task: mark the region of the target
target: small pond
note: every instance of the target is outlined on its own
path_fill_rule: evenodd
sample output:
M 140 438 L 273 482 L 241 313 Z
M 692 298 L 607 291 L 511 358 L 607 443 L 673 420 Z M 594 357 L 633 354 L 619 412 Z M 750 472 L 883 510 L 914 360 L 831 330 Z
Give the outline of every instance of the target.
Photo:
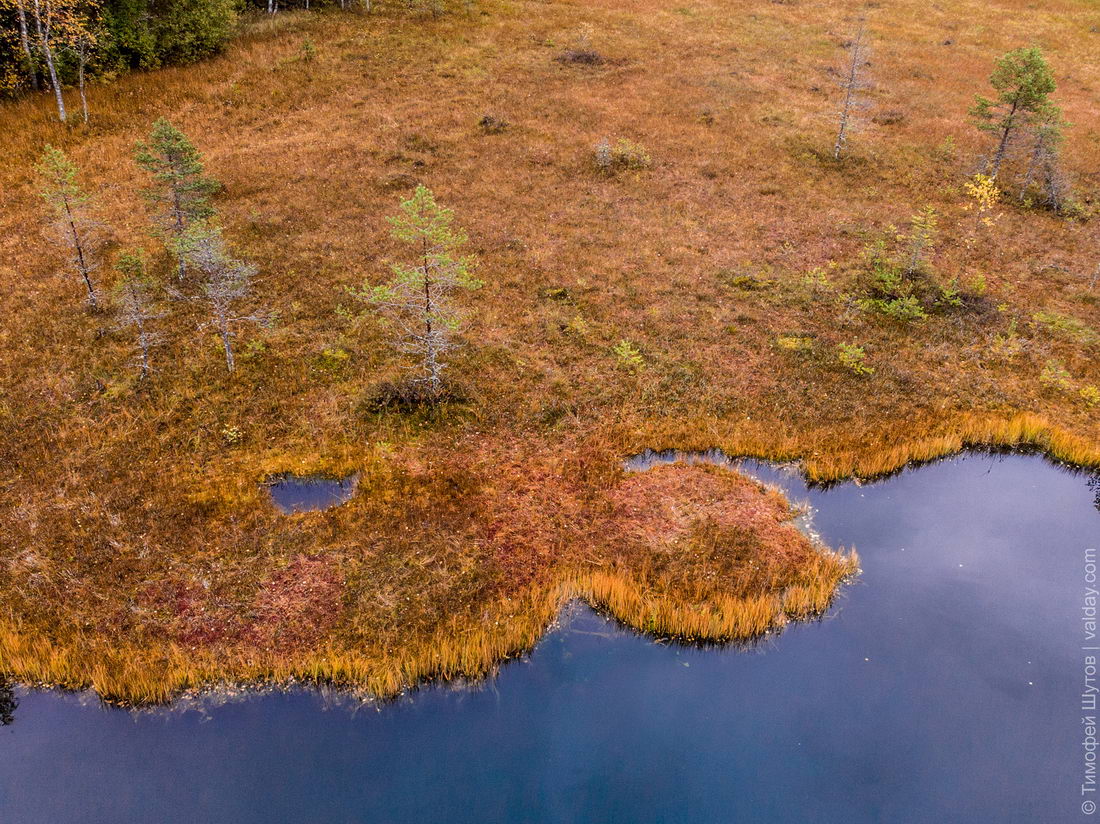
M 353 475 L 343 478 L 329 478 L 321 476 L 302 476 L 286 473 L 271 477 L 265 483 L 273 503 L 283 514 L 292 514 L 307 511 L 328 509 L 346 502 L 354 495 L 358 476 Z
M 1094 820 L 1082 812 L 1085 765 L 1081 704 L 1088 642 L 1082 620 L 1088 569 L 1100 540 L 1100 516 L 1089 480 L 1034 457 L 972 455 L 924 466 L 879 483 L 809 490 L 796 476 L 748 461 L 744 468 L 814 507 L 814 527 L 830 545 L 857 545 L 865 569 L 823 621 L 797 625 L 749 650 L 688 648 L 651 642 L 577 605 L 525 660 L 507 664 L 496 679 L 475 687 L 430 686 L 391 704 L 358 705 L 310 690 L 260 695 L 142 714 L 101 707 L 92 697 L 18 690 L 13 723 L 0 728 L 0 820 L 7 824 L 362 822 L 595 822 L 697 822 L 771 824 L 955 824 L 1053 824 Z

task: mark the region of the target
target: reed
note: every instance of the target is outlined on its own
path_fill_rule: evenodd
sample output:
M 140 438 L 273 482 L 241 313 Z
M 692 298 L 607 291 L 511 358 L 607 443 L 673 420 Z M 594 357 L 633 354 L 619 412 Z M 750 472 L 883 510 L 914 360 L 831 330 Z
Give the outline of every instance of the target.
M 94 690 L 102 699 L 121 705 L 164 704 L 182 691 L 213 687 L 225 683 L 320 683 L 361 691 L 374 697 L 389 698 L 426 681 L 487 677 L 503 662 L 530 651 L 568 602 L 578 598 L 640 633 L 694 643 L 747 642 L 785 626 L 789 619 L 803 620 L 825 612 L 842 581 L 858 572 L 858 557 L 854 554 L 824 553 L 812 583 L 794 585 L 781 595 L 734 597 L 716 594 L 704 602 L 688 602 L 656 586 L 643 584 L 626 573 L 576 572 L 563 574 L 548 586 L 538 587 L 491 605 L 478 618 L 456 617 L 428 636 L 410 639 L 397 650 L 359 649 L 327 645 L 324 649 L 293 657 L 232 650 L 214 651 L 186 650 L 177 645 L 139 647 L 82 641 L 57 642 L 23 631 L 13 622 L 0 622 L 0 658 L 8 675 L 27 685 Z

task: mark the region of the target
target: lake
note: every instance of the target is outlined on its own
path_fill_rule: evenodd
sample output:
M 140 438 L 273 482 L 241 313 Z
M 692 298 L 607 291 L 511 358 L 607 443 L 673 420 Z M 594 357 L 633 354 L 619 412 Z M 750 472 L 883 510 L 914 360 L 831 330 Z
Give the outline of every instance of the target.
M 857 546 L 864 569 L 823 620 L 794 626 L 748 649 L 680 647 L 640 637 L 583 607 L 574 606 L 526 659 L 505 665 L 497 678 L 476 686 L 428 686 L 394 702 L 364 705 L 313 690 L 258 694 L 146 713 L 104 708 L 92 697 L 20 690 L 11 725 L 0 727 L 0 820 L 6 824 L 209 822 L 747 822 L 858 824 L 864 822 L 1027 823 L 1088 821 L 1080 788 L 1085 775 L 1081 702 L 1087 656 L 1083 616 L 1087 549 L 1100 546 L 1100 520 L 1094 483 L 1034 456 L 973 454 L 917 468 L 878 483 L 811 489 L 783 470 L 750 463 L 745 468 L 813 505 L 813 526 L 831 546 Z

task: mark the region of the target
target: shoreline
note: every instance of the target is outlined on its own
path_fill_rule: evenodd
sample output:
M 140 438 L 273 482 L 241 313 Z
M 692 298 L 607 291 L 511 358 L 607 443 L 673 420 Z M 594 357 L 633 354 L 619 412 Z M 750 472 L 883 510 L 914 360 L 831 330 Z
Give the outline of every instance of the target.
M 649 588 L 628 573 L 562 570 L 548 583 L 492 602 L 477 622 L 451 616 L 445 626 L 428 636 L 411 639 L 401 650 L 350 649 L 333 646 L 290 657 L 252 650 L 186 650 L 179 647 L 114 649 L 109 656 L 88 655 L 67 644 L 57 644 L 17 629 L 10 621 L 0 622 L 0 667 L 19 684 L 40 688 L 92 690 L 109 703 L 137 706 L 170 702 L 175 696 L 219 684 L 317 683 L 386 699 L 422 684 L 463 678 L 480 679 L 492 674 L 501 662 L 530 651 L 570 602 L 581 601 L 623 626 L 648 637 L 683 643 L 722 645 L 750 640 L 780 629 L 791 620 L 812 620 L 824 613 L 843 584 L 858 573 L 858 555 L 846 556 L 851 565 L 810 608 L 789 609 L 773 602 L 765 620 L 758 604 L 751 621 L 745 623 L 743 604 L 709 602 L 701 606 L 718 611 L 700 616 L 697 606 Z M 1038 443 L 1059 444 L 1060 454 L 1082 455 L 1080 441 L 1030 414 L 1007 420 L 987 422 L 985 431 L 999 433 L 1000 439 L 975 446 L 972 427 L 965 436 L 922 438 L 908 448 L 896 447 L 888 453 L 895 462 L 906 456 L 906 461 L 871 477 L 854 474 L 842 479 L 798 466 L 802 475 L 810 484 L 883 479 L 917 466 L 960 455 L 1002 449 L 1036 455 L 1073 471 L 1088 471 L 1100 462 L 1071 464 Z M 884 465 L 880 457 L 860 460 L 857 466 Z M 740 455 L 748 459 L 772 462 L 768 458 Z M 965 443 L 962 448 L 944 449 L 955 443 Z M 785 464 L 795 463 L 784 454 Z

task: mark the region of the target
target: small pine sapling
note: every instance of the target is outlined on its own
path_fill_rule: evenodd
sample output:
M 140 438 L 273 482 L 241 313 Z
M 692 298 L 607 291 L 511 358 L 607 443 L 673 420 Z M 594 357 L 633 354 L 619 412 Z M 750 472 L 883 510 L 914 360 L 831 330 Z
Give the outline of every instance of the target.
M 143 257 L 140 253 L 124 252 L 114 266 L 120 277 L 114 288 L 114 297 L 119 316 L 119 325 L 133 333 L 137 360 L 140 368 L 139 379 L 145 381 L 151 372 L 151 350 L 161 343 L 162 336 L 152 329 L 152 323 L 164 315 L 156 311 L 153 295 L 153 284 L 147 274 Z
M 398 216 L 389 218 L 394 238 L 409 245 L 416 256 L 416 264 L 395 263 L 391 265 L 393 276 L 387 284 L 373 286 L 365 282 L 361 289 L 351 291 L 352 295 L 386 314 L 395 326 L 394 348 L 416 357 L 419 375 L 414 382 L 426 385 L 428 397 L 433 400 L 442 397 L 446 354 L 457 347 L 454 337 L 462 325 L 463 316 L 453 300 L 457 290 L 475 291 L 484 284 L 471 275 L 476 262 L 471 257 L 459 255 L 458 250 L 468 240 L 465 232 L 453 226 L 453 211 L 437 204 L 431 191 L 420 184 L 409 200 L 402 202 Z
M 922 272 L 926 267 L 935 249 L 937 239 L 938 219 L 936 211 L 929 205 L 913 216 L 910 221 L 910 231 L 906 238 L 908 247 L 906 257 L 905 275 L 911 276 Z
M 89 305 L 94 310 L 99 309 L 99 299 L 92 275 L 98 267 L 96 257 L 100 243 L 100 225 L 92 216 L 89 198 L 76 181 L 77 168 L 61 150 L 47 145 L 42 158 L 36 169 L 43 183 L 41 195 L 54 214 L 50 224 L 58 243 L 68 251 L 71 264 L 85 285 Z

